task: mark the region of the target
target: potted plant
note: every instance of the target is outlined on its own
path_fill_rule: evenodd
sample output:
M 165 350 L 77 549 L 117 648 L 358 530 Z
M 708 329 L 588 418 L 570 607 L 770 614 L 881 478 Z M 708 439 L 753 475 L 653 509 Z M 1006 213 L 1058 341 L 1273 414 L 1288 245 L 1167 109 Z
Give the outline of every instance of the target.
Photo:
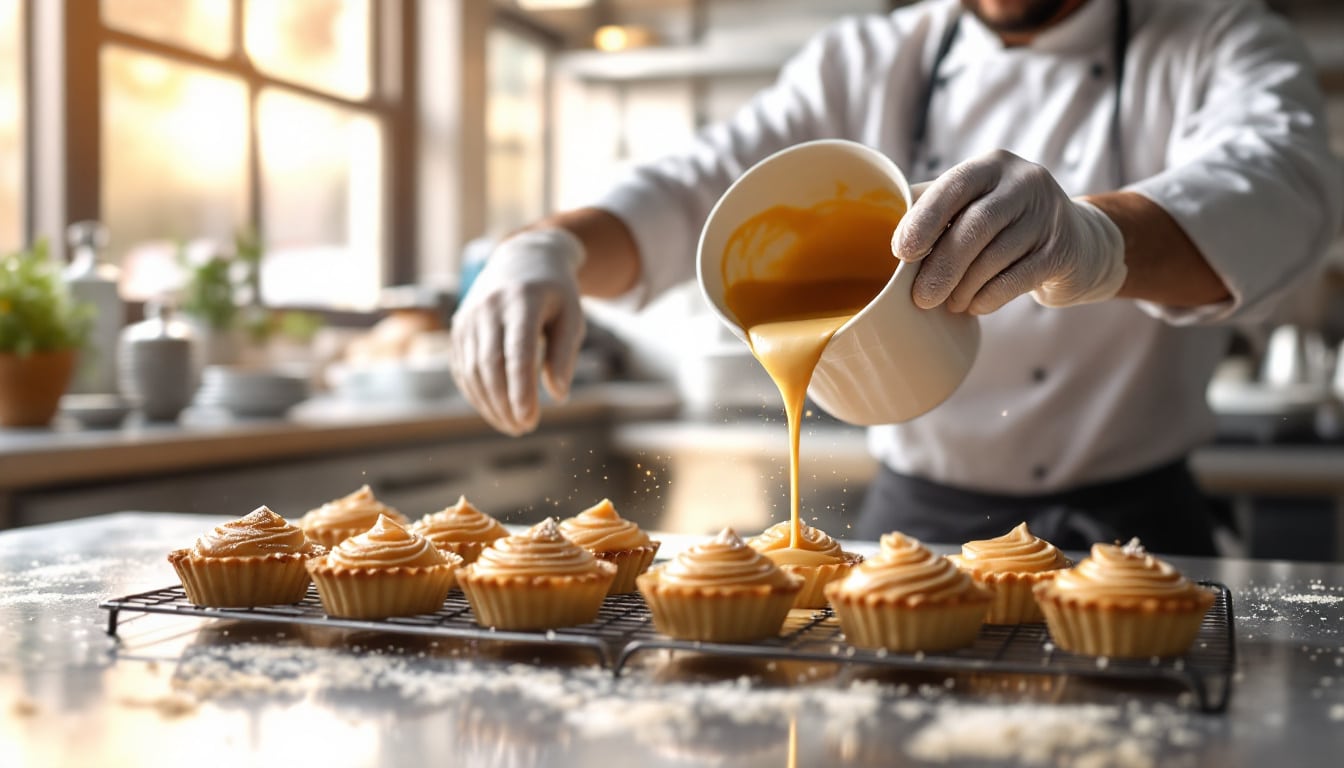
M 260 267 L 263 254 L 259 237 L 250 228 L 241 230 L 235 236 L 233 253 L 217 252 L 202 261 L 194 263 L 187 255 L 185 246 L 179 245 L 179 262 L 187 270 L 187 279 L 182 292 L 181 309 L 192 323 L 195 335 L 202 347 L 202 363 L 208 365 L 241 363 L 247 355 L 247 347 L 264 343 L 268 329 L 269 315 L 261 305 L 260 282 Z
M 92 318 L 90 308 L 73 300 L 48 256 L 46 240 L 38 240 L 32 248 L 0 257 L 0 426 L 43 426 L 50 422 L 70 381 L 77 352 L 89 335 Z

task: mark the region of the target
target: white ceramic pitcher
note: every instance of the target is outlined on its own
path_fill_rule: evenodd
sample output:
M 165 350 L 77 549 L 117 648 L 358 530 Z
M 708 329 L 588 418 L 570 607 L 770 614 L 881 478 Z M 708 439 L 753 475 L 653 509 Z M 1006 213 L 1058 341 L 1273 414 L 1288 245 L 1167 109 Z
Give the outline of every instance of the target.
M 943 307 L 925 311 L 914 304 L 910 293 L 919 264 L 901 263 L 884 289 L 865 307 L 835 333 L 817 365 L 808 394 L 835 418 L 863 426 L 907 421 L 931 410 L 952 394 L 968 372 L 978 350 L 980 334 L 978 319 L 972 315 L 951 313 Z M 808 208 L 834 198 L 839 184 L 855 196 L 879 189 L 899 194 L 909 208 L 911 201 L 910 187 L 898 167 L 881 153 L 858 143 L 840 140 L 824 140 L 797 145 L 774 154 L 749 169 L 727 191 L 711 211 L 700 238 L 697 263 L 698 279 L 707 302 L 738 338 L 746 342 L 748 337 L 725 307 L 722 264 L 729 238 L 743 222 L 776 205 Z

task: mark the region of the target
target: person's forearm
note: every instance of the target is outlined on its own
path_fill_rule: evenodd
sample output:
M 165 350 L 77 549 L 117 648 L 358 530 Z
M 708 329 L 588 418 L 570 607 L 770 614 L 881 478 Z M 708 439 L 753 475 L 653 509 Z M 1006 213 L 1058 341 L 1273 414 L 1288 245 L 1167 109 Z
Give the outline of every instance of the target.
M 1217 303 L 1231 298 L 1227 287 L 1177 222 L 1158 205 L 1140 194 L 1123 191 L 1090 196 L 1084 198 L 1103 211 L 1120 229 L 1124 237 L 1127 275 L 1118 297 L 1148 301 L 1172 307 L 1194 307 Z
M 586 258 L 577 275 L 582 294 L 602 298 L 612 298 L 622 295 L 634 287 L 640 276 L 640 263 L 637 245 L 628 227 L 615 215 L 597 208 L 582 208 L 557 213 L 540 222 L 537 226 L 552 226 L 564 228 L 576 236 L 585 246 Z

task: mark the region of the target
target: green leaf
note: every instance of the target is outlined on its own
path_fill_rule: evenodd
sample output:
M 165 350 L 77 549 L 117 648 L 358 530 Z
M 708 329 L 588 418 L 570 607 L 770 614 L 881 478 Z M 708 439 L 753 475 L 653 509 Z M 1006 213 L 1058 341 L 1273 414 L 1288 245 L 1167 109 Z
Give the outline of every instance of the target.
M 81 347 L 87 342 L 95 312 L 93 305 L 74 301 L 55 265 L 49 258 L 46 239 L 39 239 L 32 248 L 0 256 L 0 353 L 10 353 L 25 356 L 36 353 Z

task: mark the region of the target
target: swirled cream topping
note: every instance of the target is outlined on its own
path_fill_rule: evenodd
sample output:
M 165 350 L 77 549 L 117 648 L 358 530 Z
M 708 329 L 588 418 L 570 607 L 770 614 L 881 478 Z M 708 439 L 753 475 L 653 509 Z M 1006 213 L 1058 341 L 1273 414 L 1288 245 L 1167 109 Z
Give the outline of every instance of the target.
M 401 525 L 407 524 L 407 520 L 401 513 L 377 500 L 367 484 L 345 497 L 328 502 L 304 515 L 300 522 L 306 528 L 318 527 L 329 528 L 354 528 L 358 529 L 373 525 L 381 515 L 385 515 Z
M 801 534 L 798 547 L 791 547 L 791 523 L 786 521 L 771 526 L 759 535 L 748 540 L 750 546 L 770 559 L 778 565 L 793 565 L 812 566 L 829 565 L 843 562 L 847 559 L 838 542 L 820 529 L 805 525 L 801 525 Z
M 480 556 L 472 567 L 477 575 L 510 576 L 582 575 L 598 569 L 597 561 L 589 551 L 573 543 L 562 534 L 554 518 L 548 518 L 522 533 L 495 540 Z
M 508 531 L 499 521 L 477 509 L 464 496 L 460 496 L 458 502 L 442 510 L 425 516 L 415 523 L 411 530 L 436 542 L 488 542 L 508 535 Z
M 604 499 L 599 503 L 560 523 L 559 528 L 561 533 L 577 545 L 594 552 L 614 552 L 642 547 L 650 544 L 650 538 L 636 524 L 620 517 L 609 499 Z
M 1198 588 L 1170 565 L 1147 553 L 1136 538 L 1124 546 L 1095 544 L 1090 551 L 1090 555 L 1071 569 L 1060 573 L 1053 582 L 1054 588 L 1060 592 L 1085 597 L 1141 598 L 1178 596 L 1192 592 Z
M 659 580 L 665 584 L 692 587 L 735 586 L 789 586 L 795 579 L 779 569 L 771 560 L 743 542 L 731 528 L 725 528 L 712 539 L 684 550 L 670 562 L 658 568 Z
M 962 546 L 961 556 L 952 558 L 960 567 L 979 572 L 1039 572 L 1066 567 L 1069 562 L 1055 546 L 1031 534 L 1025 521 L 1003 535 L 995 538 L 968 542 Z
M 447 562 L 446 558 L 426 539 L 410 532 L 387 515 L 380 515 L 374 525 L 366 532 L 346 539 L 330 552 L 327 559 L 327 564 L 354 568 L 418 567 L 439 565 Z
M 212 531 L 197 539 L 195 546 L 196 554 L 205 557 L 259 557 L 273 554 L 306 553 L 312 551 L 312 546 L 307 542 L 301 529 L 285 520 L 264 505 L 243 517 L 215 527 Z
M 881 536 L 879 553 L 855 567 L 841 584 L 844 592 L 858 594 L 880 594 L 885 597 L 915 602 L 948 600 L 979 589 L 969 577 L 946 558 L 933 553 L 917 540 L 895 531 Z

